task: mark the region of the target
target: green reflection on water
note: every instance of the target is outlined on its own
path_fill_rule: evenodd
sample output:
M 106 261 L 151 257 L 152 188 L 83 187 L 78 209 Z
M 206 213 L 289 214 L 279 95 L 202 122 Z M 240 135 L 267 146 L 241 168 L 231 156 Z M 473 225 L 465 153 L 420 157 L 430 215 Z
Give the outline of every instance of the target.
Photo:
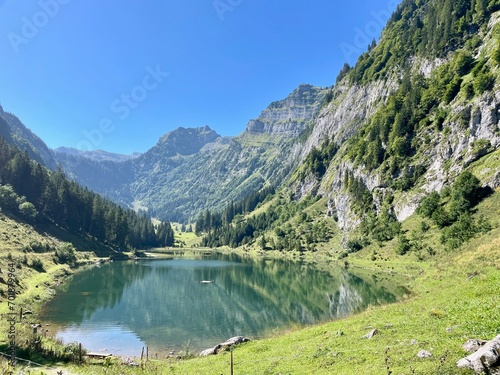
M 272 330 L 299 324 L 311 324 L 334 319 L 365 309 L 368 305 L 394 302 L 397 297 L 391 292 L 376 284 L 372 278 L 363 279 L 338 268 L 329 272 L 319 271 L 311 266 L 297 262 L 274 260 L 245 260 L 233 255 L 217 255 L 206 259 L 188 259 L 156 260 L 133 262 L 116 262 L 77 273 L 44 308 L 44 319 L 60 327 L 78 327 L 82 332 L 82 343 L 86 333 L 95 330 L 114 332 L 110 327 L 118 326 L 133 333 L 147 345 L 158 350 L 175 347 L 179 348 L 189 341 L 194 350 L 207 348 L 236 335 L 243 335 L 255 338 L 264 336 Z M 214 280 L 209 284 L 201 284 L 201 280 Z

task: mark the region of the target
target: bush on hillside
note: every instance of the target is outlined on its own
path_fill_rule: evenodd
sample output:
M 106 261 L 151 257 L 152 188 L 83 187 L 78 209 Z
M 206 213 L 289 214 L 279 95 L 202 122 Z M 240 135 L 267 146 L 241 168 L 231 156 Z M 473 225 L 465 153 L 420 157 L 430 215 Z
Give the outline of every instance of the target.
M 77 259 L 76 256 L 76 252 L 72 244 L 68 243 L 65 243 L 57 248 L 55 251 L 55 256 L 57 260 L 58 263 L 63 264 L 67 264 L 71 267 L 75 267 Z

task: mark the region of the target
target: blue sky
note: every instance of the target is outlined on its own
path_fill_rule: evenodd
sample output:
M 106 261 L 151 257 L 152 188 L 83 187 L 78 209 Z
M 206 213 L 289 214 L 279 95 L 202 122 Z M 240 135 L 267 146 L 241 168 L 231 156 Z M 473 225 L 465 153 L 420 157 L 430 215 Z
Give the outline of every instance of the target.
M 0 0 L 0 103 L 6 111 L 14 113 L 52 148 L 63 146 L 85 149 L 100 149 L 121 153 L 144 152 L 155 144 L 162 135 L 180 126 L 193 127 L 208 125 L 222 135 L 234 136 L 244 131 L 248 120 L 255 118 L 274 100 L 283 99 L 302 82 L 325 87 L 332 85 L 344 62 L 353 64 L 372 38 L 377 37 L 398 0 L 352 0 L 344 2 L 329 0 L 289 0 L 285 1 L 251 0 Z

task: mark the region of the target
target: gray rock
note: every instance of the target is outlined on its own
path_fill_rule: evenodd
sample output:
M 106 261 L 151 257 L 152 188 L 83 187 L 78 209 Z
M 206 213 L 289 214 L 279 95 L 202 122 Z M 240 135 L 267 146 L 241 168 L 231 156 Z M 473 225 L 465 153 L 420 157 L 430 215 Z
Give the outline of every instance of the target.
M 362 336 L 363 339 L 369 339 L 373 338 L 377 333 L 378 335 L 378 331 L 377 329 L 373 329 L 373 330 L 366 334 L 367 335 Z
M 500 187 L 500 171 L 497 171 L 487 182 L 485 183 L 493 189 Z
M 250 341 L 250 339 L 242 336 L 237 336 L 232 338 L 231 338 L 224 342 L 225 343 L 220 344 L 221 346 L 226 347 L 236 345 Z
M 228 348 L 239 344 L 251 341 L 250 339 L 242 336 L 237 336 L 227 340 L 223 343 L 221 343 L 217 345 L 212 348 L 206 349 L 199 353 L 200 357 L 203 357 L 211 355 L 215 355 L 219 353 L 224 351 Z
M 471 339 L 467 341 L 462 347 L 465 351 L 472 353 L 478 350 L 488 342 L 489 341 L 483 340 L 475 339 Z
M 200 353 L 200 357 L 203 357 L 211 355 L 216 355 L 218 352 L 219 347 L 220 349 L 220 345 L 216 345 L 215 347 L 204 350 L 201 352 Z
M 428 352 L 430 351 L 422 350 L 421 350 L 417 353 L 417 357 L 420 358 L 425 359 L 423 358 L 428 358 L 432 357 L 432 353 Z
M 477 374 L 482 374 L 484 373 L 492 375 L 500 375 L 500 334 L 492 340 L 480 347 L 479 350 L 468 356 L 459 360 L 456 365 L 460 368 L 465 368 L 473 370 Z

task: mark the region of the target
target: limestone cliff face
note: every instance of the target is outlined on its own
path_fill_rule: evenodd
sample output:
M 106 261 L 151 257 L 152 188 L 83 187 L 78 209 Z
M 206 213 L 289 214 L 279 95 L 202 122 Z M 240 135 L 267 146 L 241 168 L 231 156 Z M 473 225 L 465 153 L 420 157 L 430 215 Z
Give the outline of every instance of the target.
M 334 87 L 332 92 L 333 100 L 327 105 L 322 107 L 315 119 L 311 133 L 304 144 L 296 145 L 295 152 L 302 161 L 313 148 L 319 148 L 325 140 L 332 140 L 342 149 L 350 138 L 358 132 L 361 127 L 386 101 L 387 97 L 398 88 L 396 76 L 385 80 L 377 81 L 367 85 L 351 85 L 345 80 Z M 291 183 L 297 200 L 307 195 L 319 195 L 328 198 L 327 215 L 334 217 L 341 229 L 348 230 L 356 227 L 362 219 L 351 211 L 351 198 L 344 185 L 344 176 L 348 171 L 363 181 L 370 191 L 380 188 L 380 177 L 369 173 L 362 168 L 355 168 L 352 163 L 342 159 L 344 152 L 332 161 L 326 175 L 321 180 L 316 178 L 311 174 L 302 180 Z
M 327 105 L 322 107 L 315 119 L 311 132 L 304 144 L 294 149 L 300 159 L 305 158 L 313 148 L 319 148 L 325 140 L 332 140 L 339 146 L 339 152 L 331 162 L 324 176 L 317 178 L 312 173 L 292 181 L 289 186 L 294 190 L 296 200 L 308 195 L 319 195 L 327 198 L 327 215 L 335 218 L 340 229 L 350 231 L 358 225 L 363 218 L 351 212 L 352 198 L 348 191 L 344 178 L 347 173 L 362 181 L 373 196 L 374 210 L 379 211 L 384 197 L 388 194 L 394 195 L 393 212 L 400 222 L 412 215 L 415 211 L 423 197 L 432 191 L 440 191 L 446 184 L 451 184 L 461 171 L 480 158 L 500 148 L 500 83 L 497 79 L 493 89 L 471 99 L 465 99 L 459 96 L 448 104 L 439 104 L 448 114 L 442 125 L 442 130 L 433 129 L 419 130 L 414 136 L 413 144 L 419 155 L 415 165 L 422 165 L 426 170 L 416 187 L 407 191 L 397 191 L 386 182 L 378 170 L 370 171 L 363 165 L 355 164 L 347 157 L 350 138 L 358 133 L 362 126 L 369 123 L 372 116 L 386 103 L 389 96 L 398 88 L 401 76 L 395 68 L 392 75 L 363 85 L 351 84 L 346 78 L 334 87 L 332 101 Z M 431 60 L 412 58 L 413 71 L 427 77 L 448 60 L 441 58 Z M 500 185 L 500 172 L 488 169 L 479 173 L 483 183 L 495 188 Z M 494 17 L 489 27 L 493 28 L 499 17 Z M 395 171 L 394 179 L 400 177 L 403 171 Z
M 271 103 L 261 114 L 258 118 L 250 121 L 247 126 L 246 133 L 255 134 L 274 134 L 295 137 L 299 136 L 306 128 L 308 121 L 312 120 L 316 115 L 321 106 L 326 90 L 310 85 L 302 84 L 289 95 L 286 99 Z
M 381 80 L 368 85 L 349 85 L 345 80 L 336 86 L 333 91 L 333 99 L 328 106 L 324 107 L 320 112 L 311 135 L 306 143 L 303 152 L 309 152 L 312 147 L 320 144 L 325 138 L 333 139 L 339 144 L 343 143 L 358 131 L 363 123 L 372 116 L 379 107 L 383 104 L 387 98 L 398 86 L 395 79 Z
M 323 179 L 317 179 L 311 174 L 299 181 L 295 181 L 292 185 L 297 199 L 310 194 L 328 197 L 327 215 L 335 217 L 341 229 L 348 231 L 359 224 L 361 218 L 351 211 L 351 198 L 344 183 L 344 176 L 348 172 L 362 181 L 373 195 L 376 210 L 381 206 L 380 197 L 395 191 L 384 184 L 380 175 L 377 171 L 370 172 L 362 165 L 355 166 L 345 158 L 347 140 L 359 130 L 362 124 L 370 118 L 385 100 L 397 87 L 395 80 L 381 80 L 365 86 L 354 86 L 340 85 L 334 89 L 334 100 L 319 112 L 312 131 L 300 153 L 305 156 L 313 147 L 319 147 L 325 139 L 333 139 L 340 147 L 341 151 L 331 163 Z M 422 144 L 424 157 L 420 162 L 428 167 L 419 189 L 400 193 L 394 203 L 394 214 L 401 221 L 412 215 L 423 197 L 432 191 L 440 191 L 446 184 L 451 183 L 462 170 L 476 160 L 500 147 L 500 85 L 496 84 L 495 89 L 464 104 L 460 102 L 450 104 L 450 115 L 442 126 L 450 130 L 427 134 L 427 144 Z M 492 172 L 486 183 L 495 188 L 499 185 L 498 173 Z

